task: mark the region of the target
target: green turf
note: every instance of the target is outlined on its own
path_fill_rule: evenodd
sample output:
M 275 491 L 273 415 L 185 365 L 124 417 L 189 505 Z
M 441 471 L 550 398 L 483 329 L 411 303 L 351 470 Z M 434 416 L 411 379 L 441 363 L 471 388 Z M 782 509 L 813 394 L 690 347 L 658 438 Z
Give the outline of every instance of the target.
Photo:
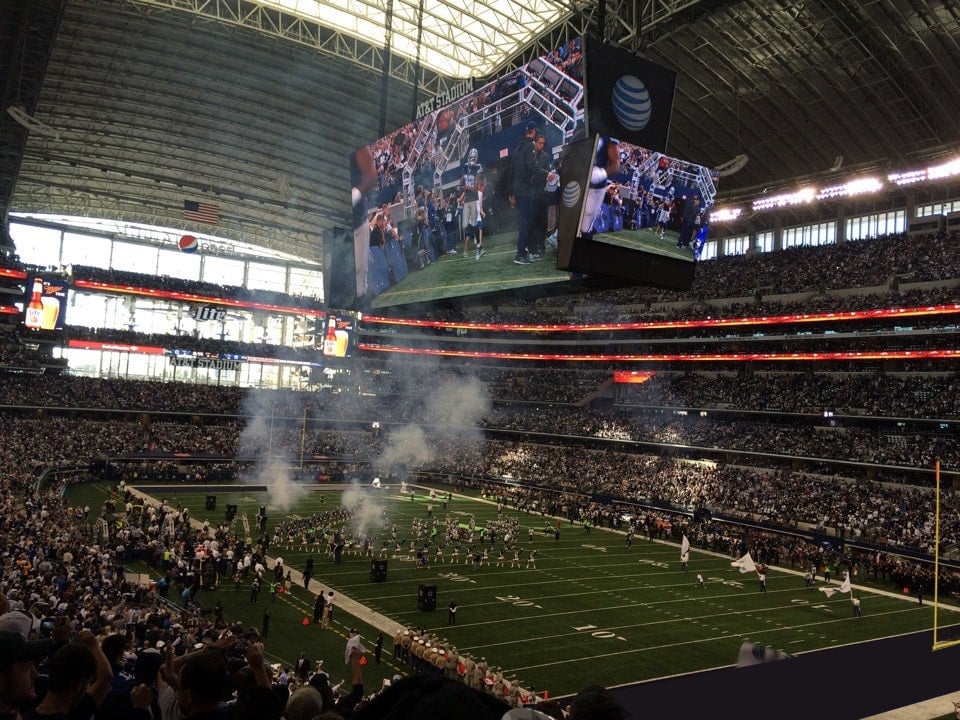
M 463 244 L 458 244 L 458 255 L 443 255 L 424 269 L 411 269 L 407 277 L 372 300 L 372 308 L 382 308 L 401 304 L 418 303 L 457 297 L 467 294 L 483 294 L 569 280 L 568 272 L 556 270 L 556 252 L 548 246 L 546 255 L 542 260 L 523 266 L 514 264 L 517 232 L 513 231 L 484 238 L 485 255 L 477 261 L 472 240 L 469 244 L 467 256 L 463 254 Z M 663 238 L 649 229 L 635 231 L 624 230 L 595 236 L 595 241 L 635 250 L 642 250 L 669 257 L 693 261 L 690 250 L 679 250 L 676 246 L 677 234 L 668 231 Z
M 623 230 L 593 235 L 593 240 L 633 250 L 640 250 L 678 259 L 693 261 L 691 250 L 681 250 L 677 248 L 678 234 L 667 230 L 662 238 L 652 229 L 646 228 L 639 230 Z
M 476 261 L 474 247 L 471 240 L 468 249 L 468 255 L 464 256 L 462 241 L 458 246 L 458 255 L 443 255 L 430 265 L 421 270 L 411 268 L 406 278 L 372 300 L 372 308 L 380 308 L 400 304 L 416 303 L 461 296 L 467 294 L 489 293 L 547 283 L 563 282 L 569 280 L 569 273 L 556 270 L 556 253 L 548 246 L 546 255 L 542 260 L 523 266 L 512 263 L 516 252 L 516 231 L 483 238 L 485 255 Z
M 545 520 L 538 515 L 521 515 L 521 546 L 538 548 L 537 570 L 485 567 L 475 573 L 469 565 L 444 563 L 419 571 L 403 551 L 404 559 L 390 559 L 387 583 L 370 583 L 369 559 L 347 555 L 342 565 L 334 565 L 321 554 L 315 556 L 315 579 L 406 626 L 423 626 L 475 657 L 483 657 L 528 687 L 545 688 L 556 695 L 573 693 L 590 682 L 608 686 L 732 665 L 742 642 L 749 639 L 793 654 L 932 628 L 932 607 L 881 593 L 856 591 L 863 599 L 863 620 L 854 620 L 848 595 L 826 599 L 823 593 L 805 587 L 801 576 L 775 569 L 768 571 L 768 593 L 759 593 L 755 574 L 742 575 L 730 567 L 730 559 L 692 550 L 689 572 L 681 572 L 677 545 L 639 540 L 628 550 L 622 534 L 562 524 L 559 542 L 541 532 Z M 301 627 L 298 620 L 312 608 L 313 597 L 300 588 L 274 607 L 268 650 L 290 663 L 302 648 L 340 671 L 345 625 L 356 623 L 338 608 L 337 632 Z M 252 522 L 260 505 L 270 503 L 265 494 L 218 494 L 218 511 L 204 511 L 204 496 L 171 491 L 164 496 L 189 507 L 194 518 L 220 522 L 225 503 L 238 503 L 240 515 Z M 250 606 L 246 587 L 236 593 L 228 581 L 214 594 L 202 593 L 199 600 L 208 606 L 221 599 L 228 615 L 258 628 L 266 597 Z M 412 518 L 426 516 L 426 498 L 412 502 L 391 492 L 378 492 L 369 502 L 385 507 L 389 522 L 398 524 L 400 537 L 408 537 Z M 474 514 L 478 527 L 497 515 L 492 503 L 457 496 L 447 510 L 464 519 Z M 332 490 L 307 494 L 290 512 L 303 516 L 338 506 L 340 493 Z M 438 610 L 420 613 L 415 604 L 420 582 L 438 585 Z M 272 547 L 271 554 L 282 556 L 288 566 L 302 569 L 308 552 Z M 393 664 L 368 670 L 366 681 L 371 687 L 396 670 Z M 457 626 L 447 626 L 445 607 L 454 598 L 460 606 Z M 391 658 L 392 637 L 386 636 L 384 658 Z M 706 588 L 696 588 L 696 572 L 704 574 Z M 270 528 L 283 513 L 270 509 Z M 527 527 L 538 530 L 532 543 L 528 541 Z M 374 637 L 370 628 L 360 627 L 366 638 Z

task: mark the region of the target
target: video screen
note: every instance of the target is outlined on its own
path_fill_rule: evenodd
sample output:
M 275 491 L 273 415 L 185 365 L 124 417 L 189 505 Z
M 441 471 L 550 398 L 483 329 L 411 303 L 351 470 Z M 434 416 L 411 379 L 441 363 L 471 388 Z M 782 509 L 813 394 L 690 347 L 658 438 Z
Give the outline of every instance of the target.
M 548 213 L 545 195 L 558 178 L 557 160 L 564 145 L 584 136 L 583 50 L 577 38 L 364 147 L 351 156 L 353 245 L 352 259 L 356 304 L 337 306 L 364 310 L 569 282 L 569 274 L 557 270 L 549 238 L 556 229 L 556 215 Z M 341 275 L 350 270 L 341 240 L 331 251 L 331 273 Z M 332 292 L 330 296 L 342 300 L 342 293 Z M 331 279 L 332 288 L 338 289 L 338 280 Z
M 558 251 L 570 214 L 563 211 L 562 158 L 571 145 L 586 139 L 589 127 L 602 129 L 604 138 L 618 137 L 624 157 L 608 178 L 621 189 L 623 204 L 599 203 L 598 246 L 634 250 L 639 238 L 621 231 L 646 230 L 653 199 L 668 200 L 671 211 L 681 209 L 684 195 L 696 192 L 707 207 L 716 195 L 697 167 L 628 143 L 640 137 L 655 149 L 666 145 L 676 79 L 674 72 L 593 39 L 577 38 L 395 131 L 356 151 L 351 157 L 352 231 L 329 233 L 324 258 L 329 261 L 328 300 L 331 307 L 369 311 L 399 305 L 423 304 L 475 295 L 492 296 L 568 294 L 649 280 L 650 273 L 619 272 L 617 253 L 602 248 L 594 261 L 571 263 Z M 665 249 L 678 262 L 693 262 L 691 253 Z M 690 286 L 692 269 L 688 281 L 671 280 L 667 287 Z M 675 217 L 670 219 L 674 234 L 679 232 Z
M 708 213 L 715 200 L 719 175 L 718 171 L 612 138 L 599 135 L 571 145 L 564 156 L 561 178 L 562 195 L 558 267 L 575 272 L 604 274 L 668 288 L 688 289 L 692 282 L 694 261 L 699 257 L 708 235 Z
M 32 330 L 62 330 L 64 326 L 67 302 L 67 294 L 68 286 L 59 278 L 44 278 L 39 275 L 28 275 L 25 287 L 25 298 L 23 322 L 26 328 Z
M 641 147 L 600 137 L 596 151 L 597 163 L 604 163 L 606 179 L 592 218 L 585 217 L 581 223 L 581 233 L 592 232 L 594 240 L 635 248 L 659 247 L 666 253 L 675 248 L 696 257 L 703 246 L 709 210 L 713 205 L 717 193 L 718 171 Z

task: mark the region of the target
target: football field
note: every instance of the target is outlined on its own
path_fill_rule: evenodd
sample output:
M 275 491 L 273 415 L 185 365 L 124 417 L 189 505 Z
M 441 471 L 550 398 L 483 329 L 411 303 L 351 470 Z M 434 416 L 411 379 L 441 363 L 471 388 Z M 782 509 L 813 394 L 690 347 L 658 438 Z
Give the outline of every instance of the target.
M 346 497 L 355 514 L 343 526 L 347 538 L 362 526 L 374 539 L 374 556 L 379 557 L 382 538 L 388 542 L 387 581 L 371 582 L 371 561 L 349 548 L 337 565 L 324 548 L 303 548 L 299 542 L 270 547 L 269 556 L 283 558 L 287 567 L 302 570 L 308 555 L 314 555 L 314 579 L 337 594 L 351 598 L 397 624 L 384 631 L 384 665 L 369 668 L 373 687 L 383 677 L 410 670 L 392 658 L 395 627 L 422 628 L 476 659 L 482 658 L 528 688 L 547 689 L 551 696 L 571 694 L 590 683 L 613 686 L 733 665 L 744 640 L 796 654 L 932 628 L 932 605 L 854 581 L 854 595 L 862 598 L 863 619 L 854 618 L 849 594 L 831 596 L 807 587 L 801 573 L 769 567 L 766 592 L 760 592 L 756 573 L 742 574 L 730 565 L 732 558 L 692 548 L 688 571 L 681 569 L 679 545 L 636 536 L 630 548 L 623 533 L 560 522 L 559 538 L 543 529 L 555 519 L 503 508 L 503 516 L 520 522 L 515 545 L 522 549 L 519 567 L 511 567 L 514 551 L 507 551 L 503 567 L 496 567 L 501 541 L 478 570 L 466 558 L 466 541 L 455 564 L 450 543 L 438 560 L 434 543 L 427 548 L 428 568 L 418 568 L 410 549 L 414 521 L 443 523 L 448 514 L 463 526 L 497 520 L 498 508 L 492 501 L 455 494 L 446 509 L 419 487 L 414 497 L 400 494 L 399 488 L 311 489 L 285 511 L 273 506 L 267 492 L 217 492 L 217 510 L 204 510 L 205 493 L 186 493 L 181 485 L 152 495 L 189 508 L 193 519 L 222 523 L 226 504 L 239 506 L 233 530 L 256 539 L 256 517 L 260 506 L 267 506 L 269 536 L 278 521 L 306 518 L 338 508 Z M 313 658 L 328 656 L 339 667 L 344 628 L 357 625 L 369 650 L 378 629 L 335 610 L 334 638 L 301 621 L 312 614 L 315 582 L 310 593 L 298 586 L 271 605 L 270 653 L 288 664 L 304 649 Z M 231 579 L 223 578 L 215 592 L 202 591 L 197 599 L 207 607 L 220 600 L 227 616 L 258 628 L 267 593 L 251 604 L 247 586 L 236 590 Z M 437 610 L 418 611 L 417 598 L 420 584 L 437 585 Z M 456 625 L 448 625 L 446 607 L 453 599 L 459 607 Z M 953 609 L 941 608 L 941 623 L 953 624 Z M 536 551 L 535 569 L 528 561 L 531 549 Z M 702 588 L 695 582 L 698 572 L 705 579 Z

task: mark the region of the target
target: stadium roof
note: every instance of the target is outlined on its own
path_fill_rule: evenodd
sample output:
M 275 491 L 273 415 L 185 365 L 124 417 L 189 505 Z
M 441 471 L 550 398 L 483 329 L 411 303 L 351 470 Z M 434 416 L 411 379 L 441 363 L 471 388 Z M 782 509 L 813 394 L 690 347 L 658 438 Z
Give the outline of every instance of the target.
M 318 259 L 321 231 L 344 222 L 348 211 L 348 152 L 412 118 L 414 105 L 455 84 L 460 78 L 501 72 L 601 23 L 606 37 L 679 72 L 669 153 L 714 167 L 745 154 L 750 161 L 720 184 L 721 197 L 754 193 L 788 182 L 865 169 L 901 169 L 956 153 L 960 135 L 960 4 L 946 0 L 614 0 L 600 8 L 593 0 L 487 0 L 423 0 L 422 31 L 417 26 L 421 0 L 319 3 L 293 0 L 0 0 L 0 209 L 96 216 L 194 229 L 183 217 L 185 199 L 218 206 L 218 234 Z
M 327 2 L 315 0 L 258 0 L 258 5 L 288 13 L 293 17 L 307 19 L 367 42 L 385 41 L 389 33 L 393 51 L 408 58 L 419 59 L 423 66 L 443 75 L 460 78 L 484 76 L 494 72 L 533 39 L 543 34 L 570 12 L 566 4 L 552 0 L 462 0 L 454 2 L 395 0 L 391 2 L 383 0 Z

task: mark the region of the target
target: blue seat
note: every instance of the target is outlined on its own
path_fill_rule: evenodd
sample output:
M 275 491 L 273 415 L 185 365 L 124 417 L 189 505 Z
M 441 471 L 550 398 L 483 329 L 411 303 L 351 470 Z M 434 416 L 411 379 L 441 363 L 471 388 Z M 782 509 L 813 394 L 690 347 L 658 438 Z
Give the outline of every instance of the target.
M 604 233 L 609 231 L 612 223 L 612 215 L 610 205 L 606 203 L 602 203 L 595 217 L 593 225 L 593 231 L 596 233 Z
M 378 295 L 390 287 L 390 269 L 386 256 L 381 248 L 376 246 L 371 246 L 368 251 L 367 282 L 368 291 L 373 295 Z
M 405 255 L 399 241 L 395 238 L 391 238 L 387 241 L 386 248 L 386 256 L 390 269 L 391 276 L 394 283 L 400 282 L 408 276 L 408 267 Z

